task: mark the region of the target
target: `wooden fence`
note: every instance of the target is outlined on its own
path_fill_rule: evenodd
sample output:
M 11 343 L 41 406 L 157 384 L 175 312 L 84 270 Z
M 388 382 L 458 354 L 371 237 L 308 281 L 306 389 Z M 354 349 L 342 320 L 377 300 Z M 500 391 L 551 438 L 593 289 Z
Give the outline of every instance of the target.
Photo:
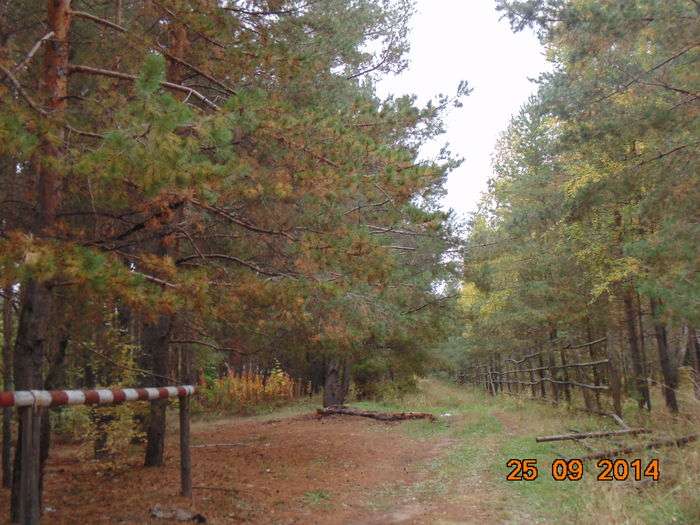
M 190 385 L 153 388 L 80 390 L 59 390 L 49 391 L 37 390 L 0 392 L 0 407 L 17 407 L 23 431 L 20 446 L 19 514 L 19 522 L 23 525 L 35 525 L 39 523 L 40 515 L 39 500 L 40 486 L 40 463 L 39 459 L 40 419 L 41 411 L 47 408 L 64 405 L 105 405 L 136 401 L 144 401 L 180 397 L 180 451 L 181 493 L 186 496 L 191 496 L 192 487 L 191 476 L 191 462 L 189 440 L 190 431 L 189 418 L 189 397 L 195 393 L 196 387 Z
M 590 412 L 621 415 L 621 383 L 620 372 L 613 355 L 607 354 L 606 337 L 581 344 L 556 347 L 555 343 L 548 343 L 539 348 L 513 352 L 509 354 L 495 353 L 466 369 L 458 375 L 458 382 L 478 385 L 492 395 L 501 393 L 525 396 L 549 401 L 556 405 L 565 402 L 568 406 L 581 408 Z

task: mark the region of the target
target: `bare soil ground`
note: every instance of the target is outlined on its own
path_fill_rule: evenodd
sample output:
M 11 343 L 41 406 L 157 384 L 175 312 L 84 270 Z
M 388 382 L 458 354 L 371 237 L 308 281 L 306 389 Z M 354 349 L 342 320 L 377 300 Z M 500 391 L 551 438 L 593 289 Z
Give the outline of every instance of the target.
M 357 403 L 363 409 L 428 411 L 441 416 L 435 424 L 425 420 L 389 423 L 344 415 L 319 419 L 310 414 L 311 404 L 299 403 L 268 416 L 199 421 L 192 425 L 194 498 L 179 497 L 179 453 L 175 427 L 169 436 L 165 468 L 142 468 L 142 450 L 136 446 L 131 455 L 110 462 L 83 460 L 76 445 L 56 445 L 46 468 L 44 524 L 86 523 L 161 524 L 175 523 L 149 517 L 153 506 L 186 509 L 206 516 L 208 523 L 313 524 L 383 525 L 388 524 L 504 524 L 541 523 L 597 525 L 601 523 L 700 524 L 700 499 L 696 493 L 700 478 L 700 442 L 678 449 L 668 448 L 638 454 L 644 461 L 657 456 L 661 463 L 661 480 L 657 482 L 597 482 L 595 464 L 588 465 L 583 481 L 561 482 L 553 480 L 549 469 L 555 458 L 584 456 L 588 451 L 576 442 L 536 443 L 534 437 L 574 429 L 581 431 L 617 428 L 612 419 L 582 415 L 511 396 L 490 397 L 476 390 L 427 379 L 416 394 L 396 404 Z M 680 418 L 670 418 L 662 412 L 639 415 L 633 406 L 626 421 L 634 426 L 647 426 L 661 437 L 681 436 L 698 430 L 700 411 L 689 411 Z M 508 458 L 536 458 L 541 475 L 533 482 L 506 482 Z M 7 519 L 9 492 L 0 489 L 0 522 Z M 606 451 L 617 443 L 602 439 L 587 445 Z M 642 443 L 646 436 L 629 437 L 625 442 Z M 234 445 L 226 447 L 200 447 L 214 444 Z
M 178 496 L 179 484 L 177 436 L 170 437 L 165 468 L 143 468 L 140 456 L 135 455 L 109 469 L 103 463 L 77 460 L 75 447 L 58 445 L 53 451 L 47 467 L 45 486 L 45 521 L 53 524 L 96 523 L 170 523 L 148 516 L 153 505 L 186 509 L 205 515 L 209 523 L 342 524 L 435 523 L 436 514 L 447 522 L 464 521 L 464 511 L 453 501 L 427 505 L 410 496 L 411 488 L 425 481 L 429 473 L 425 466 L 452 446 L 448 438 L 426 441 L 410 437 L 399 428 L 402 423 L 385 423 L 357 417 L 337 416 L 319 419 L 309 415 L 266 421 L 251 417 L 194 424 L 192 444 L 237 444 L 232 447 L 192 448 L 194 496 L 191 500 Z M 471 515 L 479 501 L 470 497 L 468 509 Z M 7 494 L 2 494 L 2 508 L 8 502 Z

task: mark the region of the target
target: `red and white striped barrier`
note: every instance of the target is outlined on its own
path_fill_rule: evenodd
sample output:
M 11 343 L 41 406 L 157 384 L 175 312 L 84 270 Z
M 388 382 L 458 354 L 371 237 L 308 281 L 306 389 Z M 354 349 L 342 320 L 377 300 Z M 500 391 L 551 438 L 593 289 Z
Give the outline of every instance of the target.
M 143 388 L 80 390 L 56 390 L 50 391 L 42 390 L 12 391 L 0 392 L 0 407 L 26 407 L 30 406 L 43 407 L 51 407 L 65 405 L 100 405 L 115 404 L 133 401 L 144 401 L 189 396 L 195 393 L 197 387 L 190 385 L 173 386 L 154 388 Z

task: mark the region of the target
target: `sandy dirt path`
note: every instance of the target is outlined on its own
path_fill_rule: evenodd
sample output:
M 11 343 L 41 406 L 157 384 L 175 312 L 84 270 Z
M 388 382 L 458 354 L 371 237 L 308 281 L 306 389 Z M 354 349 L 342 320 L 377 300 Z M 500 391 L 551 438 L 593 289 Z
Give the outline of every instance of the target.
M 442 436 L 426 439 L 413 438 L 401 428 L 404 423 L 383 423 L 363 418 L 343 416 L 318 419 L 312 416 L 296 416 L 267 421 L 250 417 L 197 423 L 193 427 L 193 445 L 232 444 L 236 446 L 193 448 L 194 496 L 190 501 L 179 496 L 177 437 L 171 433 L 167 454 L 167 465 L 162 469 L 142 468 L 140 455 L 117 461 L 113 465 L 78 459 L 76 447 L 58 445 L 53 451 L 46 472 L 45 522 L 55 524 L 94 523 L 171 523 L 149 518 L 149 510 L 155 505 L 187 509 L 200 513 L 211 523 L 314 524 L 461 523 L 490 522 L 488 492 L 478 487 L 455 487 L 453 483 L 435 483 L 433 465 L 449 452 L 454 443 Z M 6 507 L 8 494 L 3 490 L 0 507 Z

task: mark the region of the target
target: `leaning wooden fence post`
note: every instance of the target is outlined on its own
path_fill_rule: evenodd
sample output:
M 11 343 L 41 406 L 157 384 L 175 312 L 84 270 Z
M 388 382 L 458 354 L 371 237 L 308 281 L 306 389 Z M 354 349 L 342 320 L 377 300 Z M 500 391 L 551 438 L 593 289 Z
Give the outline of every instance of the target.
M 526 359 L 525 364 L 529 372 L 530 381 L 532 398 L 537 398 L 537 391 L 536 386 L 537 384 L 534 372 L 532 363 L 530 361 L 530 357 L 526 355 L 525 358 Z
M 490 391 L 488 392 L 493 396 L 497 395 L 496 394 L 496 386 L 494 382 L 493 370 L 492 365 L 493 360 L 490 357 L 489 362 L 488 369 L 489 387 Z
M 542 399 L 547 397 L 546 393 L 545 376 L 545 365 L 543 355 L 544 350 L 541 349 L 538 356 L 538 366 L 539 364 L 538 370 L 541 394 Z
M 589 389 L 581 387 L 580 389 L 582 394 L 585 406 L 587 411 L 592 412 L 596 410 L 593 404 L 593 395 Z M 576 379 L 579 383 L 590 384 L 590 380 L 587 368 L 577 367 L 574 370 L 574 374 Z M 574 350 L 574 356 L 577 362 L 581 362 L 581 356 L 579 350 Z M 598 389 L 594 390 L 596 397 L 598 394 Z M 596 365 L 591 365 L 591 368 L 596 369 Z
M 596 364 L 596 366 L 592 367 L 593 378 L 595 386 L 600 386 L 601 382 L 601 375 Z M 594 349 L 595 344 L 593 341 L 592 344 L 588 345 L 589 355 L 592 361 L 596 361 L 596 353 Z M 595 392 L 595 399 L 597 410 L 599 411 L 601 410 L 600 395 L 598 389 Z M 589 340 L 591 339 L 590 329 L 588 333 Z
M 557 404 L 559 403 L 559 387 L 557 382 L 556 369 L 556 356 L 553 347 L 553 342 L 548 349 L 547 368 L 548 378 L 550 379 L 552 395 L 554 403 Z

